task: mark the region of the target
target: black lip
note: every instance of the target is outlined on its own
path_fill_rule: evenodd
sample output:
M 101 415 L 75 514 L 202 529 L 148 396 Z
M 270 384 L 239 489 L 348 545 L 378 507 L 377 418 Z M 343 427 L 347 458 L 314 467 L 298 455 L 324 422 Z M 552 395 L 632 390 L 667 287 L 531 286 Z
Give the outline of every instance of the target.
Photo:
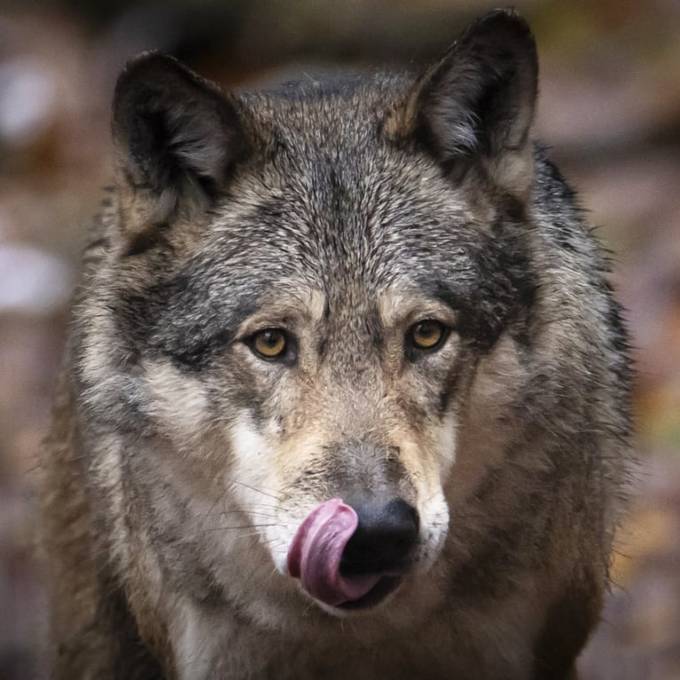
M 402 578 L 398 576 L 384 576 L 378 582 L 370 591 L 360 598 L 356 600 L 343 603 L 337 606 L 339 609 L 348 610 L 355 610 L 366 609 L 375 606 L 381 602 L 400 585 Z

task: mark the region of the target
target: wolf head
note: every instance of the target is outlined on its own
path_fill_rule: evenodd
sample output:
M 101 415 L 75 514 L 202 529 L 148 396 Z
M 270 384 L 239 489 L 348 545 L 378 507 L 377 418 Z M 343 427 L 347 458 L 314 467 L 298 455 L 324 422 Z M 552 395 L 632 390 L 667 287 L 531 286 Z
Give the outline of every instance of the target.
M 519 351 L 536 288 L 526 214 L 534 173 L 530 133 L 536 95 L 537 63 L 534 43 L 526 24 L 511 12 L 494 12 L 473 25 L 439 62 L 419 77 L 372 75 L 325 82 L 305 81 L 263 93 L 225 95 L 171 58 L 149 53 L 132 62 L 120 78 L 115 94 L 113 127 L 118 161 L 116 213 L 104 264 L 92 274 L 96 292 L 80 365 L 88 407 L 99 424 L 122 441 L 118 454 L 165 577 L 203 596 L 225 592 L 240 600 L 315 601 L 332 613 L 372 608 L 388 598 L 418 598 L 446 543 L 452 503 L 473 492 L 479 469 L 498 453 L 492 444 L 512 419 L 513 398 L 523 379 Z M 486 435 L 484 445 L 468 436 L 471 428 Z

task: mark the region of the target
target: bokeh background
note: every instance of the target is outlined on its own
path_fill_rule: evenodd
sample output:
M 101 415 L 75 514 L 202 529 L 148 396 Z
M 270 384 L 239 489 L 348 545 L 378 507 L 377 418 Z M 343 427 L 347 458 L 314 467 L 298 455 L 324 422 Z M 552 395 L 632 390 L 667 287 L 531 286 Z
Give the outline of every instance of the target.
M 470 0 L 299 0 L 294 2 L 245 0 L 174 0 L 138 2 L 103 0 L 0 1 L 0 680 L 46 678 L 41 652 L 44 629 L 44 597 L 32 548 L 36 455 L 47 426 L 53 384 L 64 342 L 69 297 L 76 278 L 84 231 L 110 178 L 109 106 L 116 75 L 128 57 L 151 47 L 176 55 L 226 87 L 240 87 L 343 66 L 358 69 L 376 65 L 420 64 L 442 52 L 466 22 L 494 5 Z M 640 465 L 635 502 L 620 536 L 612 589 L 602 623 L 581 662 L 584 680 L 680 680 L 680 4 L 677 0 L 517 1 L 516 6 L 532 22 L 539 45 L 542 74 L 538 130 L 575 188 L 603 240 L 615 252 L 614 282 L 627 309 L 639 373 L 635 397 Z

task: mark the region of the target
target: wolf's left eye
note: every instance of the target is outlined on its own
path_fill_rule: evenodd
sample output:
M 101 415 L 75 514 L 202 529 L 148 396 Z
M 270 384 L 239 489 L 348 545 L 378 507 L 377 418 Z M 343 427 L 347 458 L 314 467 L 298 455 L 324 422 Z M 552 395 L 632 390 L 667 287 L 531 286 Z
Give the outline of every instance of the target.
M 265 329 L 254 334 L 251 339 L 250 345 L 253 351 L 262 358 L 271 360 L 282 357 L 286 351 L 288 344 L 288 339 L 286 334 L 283 330 L 274 328 Z
M 413 325 L 409 331 L 407 338 L 413 348 L 424 351 L 432 351 L 440 347 L 448 333 L 448 328 L 438 321 L 432 319 L 428 319 Z

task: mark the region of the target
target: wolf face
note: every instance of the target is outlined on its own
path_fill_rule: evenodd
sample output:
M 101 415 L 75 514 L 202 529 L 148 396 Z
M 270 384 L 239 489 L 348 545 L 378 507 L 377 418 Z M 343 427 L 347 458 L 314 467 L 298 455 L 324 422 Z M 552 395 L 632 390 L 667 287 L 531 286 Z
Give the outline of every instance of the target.
M 114 131 L 120 171 L 114 206 L 117 226 L 106 245 L 103 265 L 92 275 L 88 325 L 80 339 L 79 372 L 88 419 L 115 439 L 95 466 L 101 488 L 115 487 L 115 470 L 125 469 L 131 496 L 121 505 L 138 508 L 163 581 L 201 601 L 234 600 L 271 622 L 279 611 L 304 610 L 310 598 L 333 615 L 409 610 L 415 603 L 445 597 L 436 576 L 456 559 L 450 532 L 457 522 L 456 508 L 478 492 L 486 471 L 501 463 L 516 429 L 517 411 L 531 373 L 524 358 L 539 286 L 530 195 L 536 178 L 530 132 L 536 93 L 536 47 L 523 21 L 503 11 L 476 23 L 441 61 L 419 78 L 380 75 L 287 85 L 273 92 L 225 96 L 170 58 L 149 53 L 130 64 L 118 83 L 114 107 Z M 124 545 L 127 526 L 121 518 L 110 533 L 112 542 Z M 133 559 L 113 546 L 122 561 Z

